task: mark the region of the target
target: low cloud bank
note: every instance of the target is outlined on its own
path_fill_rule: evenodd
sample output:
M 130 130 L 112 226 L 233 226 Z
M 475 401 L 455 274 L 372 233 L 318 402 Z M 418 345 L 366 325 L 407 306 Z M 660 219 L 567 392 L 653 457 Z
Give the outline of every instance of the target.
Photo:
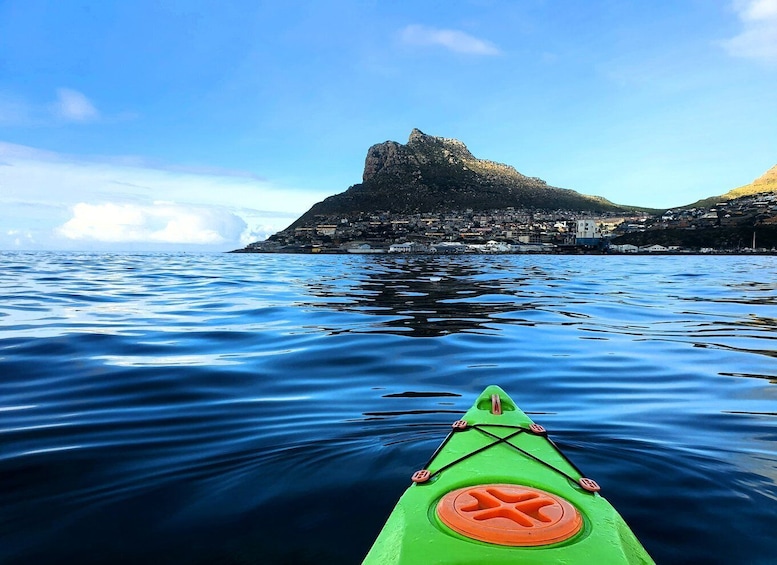
M 0 218 L 0 249 L 142 249 L 177 248 L 222 251 L 237 248 L 266 237 L 285 227 L 324 195 L 311 191 L 282 187 L 254 175 L 217 169 L 201 171 L 178 167 L 147 163 L 142 159 L 120 158 L 86 158 L 44 151 L 29 147 L 0 142 L 0 206 L 5 212 Z
M 202 207 L 157 202 L 150 205 L 115 203 L 94 204 L 82 203 L 76 204 L 73 209 L 73 217 L 57 230 L 60 235 L 72 240 L 87 240 L 110 243 L 124 242 L 137 243 L 164 243 L 206 245 L 217 245 L 238 240 L 247 227 L 246 222 L 235 214 L 226 211 Z

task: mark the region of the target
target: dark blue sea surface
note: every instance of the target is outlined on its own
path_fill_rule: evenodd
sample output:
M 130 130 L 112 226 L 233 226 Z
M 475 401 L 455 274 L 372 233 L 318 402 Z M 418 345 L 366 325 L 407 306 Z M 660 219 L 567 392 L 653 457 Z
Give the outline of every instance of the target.
M 598 256 L 361 256 L 3 253 L 0 265 L 0 563 L 294 563 L 359 563 L 409 479 L 486 384 L 500 384 L 602 488 L 659 564 L 777 564 L 777 258 L 740 256 L 620 257 Z

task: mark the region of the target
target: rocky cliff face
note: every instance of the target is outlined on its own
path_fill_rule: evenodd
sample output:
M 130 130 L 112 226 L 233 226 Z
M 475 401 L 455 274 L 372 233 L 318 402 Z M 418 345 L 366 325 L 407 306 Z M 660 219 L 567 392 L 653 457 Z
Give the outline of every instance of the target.
M 415 128 L 410 135 L 408 143 L 404 145 L 391 141 L 374 145 L 368 150 L 362 182 L 368 182 L 380 174 L 394 174 L 406 172 L 410 169 L 416 169 L 422 166 L 434 165 L 440 167 L 453 168 L 463 172 L 469 170 L 494 175 L 502 175 L 516 180 L 529 181 L 529 177 L 520 174 L 513 167 L 491 161 L 476 159 L 470 152 L 464 143 L 458 140 L 427 135 Z
M 407 168 L 417 167 L 421 164 L 413 152 L 408 147 L 393 141 L 387 141 L 383 143 L 374 145 L 368 150 L 363 175 L 363 182 L 368 182 L 380 174 L 395 174 Z
M 352 213 L 386 211 L 397 213 L 436 212 L 467 209 L 480 210 L 503 209 L 509 207 L 543 210 L 565 209 L 599 211 L 625 209 L 602 198 L 582 195 L 574 191 L 550 186 L 543 180 L 521 174 L 512 166 L 475 158 L 461 141 L 427 135 L 417 129 L 413 129 L 406 144 L 389 141 L 371 146 L 366 156 L 362 182 L 315 205 L 288 229 L 315 222 L 317 216 L 344 215 Z

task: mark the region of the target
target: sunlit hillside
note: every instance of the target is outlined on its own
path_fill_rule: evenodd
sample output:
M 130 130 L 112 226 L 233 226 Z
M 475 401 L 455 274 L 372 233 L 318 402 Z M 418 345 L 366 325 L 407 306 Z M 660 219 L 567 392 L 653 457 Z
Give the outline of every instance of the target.
M 763 175 L 749 184 L 733 189 L 724 195 L 724 199 L 731 199 L 763 192 L 777 192 L 777 164 Z

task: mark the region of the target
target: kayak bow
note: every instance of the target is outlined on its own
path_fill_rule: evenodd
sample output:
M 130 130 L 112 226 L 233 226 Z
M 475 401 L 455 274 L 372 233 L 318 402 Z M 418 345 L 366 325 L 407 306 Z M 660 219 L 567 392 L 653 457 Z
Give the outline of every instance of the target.
M 617 511 L 598 493 L 599 487 L 593 480 L 586 478 L 547 436 L 545 430 L 524 414 L 501 388 L 489 385 L 451 431 L 424 468 L 413 475 L 413 482 L 400 499 L 365 559 L 364 564 L 444 564 L 501 563 L 536 565 L 562 564 L 650 564 L 654 563 Z

